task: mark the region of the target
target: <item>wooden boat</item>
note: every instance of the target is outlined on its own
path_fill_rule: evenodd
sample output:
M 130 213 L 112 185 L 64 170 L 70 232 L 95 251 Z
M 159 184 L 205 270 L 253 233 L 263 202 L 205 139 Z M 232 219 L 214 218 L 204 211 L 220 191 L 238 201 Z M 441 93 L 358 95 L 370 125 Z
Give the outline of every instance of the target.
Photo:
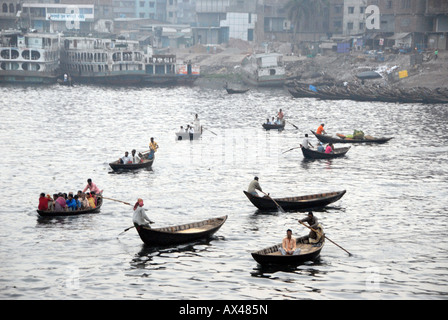
M 102 205 L 103 203 L 103 199 L 101 196 L 97 196 L 97 205 L 95 208 L 91 208 L 83 210 L 71 211 L 65 211 L 59 212 L 48 210 L 37 210 L 37 212 L 40 216 L 45 217 L 53 217 L 70 216 L 74 216 L 86 214 L 90 214 L 99 213 Z
M 273 264 L 290 265 L 299 264 L 308 261 L 312 261 L 316 260 L 319 256 L 324 245 L 325 241 L 325 237 L 323 237 L 324 240 L 315 244 L 304 243 L 305 241 L 301 238 L 296 239 L 297 248 L 301 250 L 298 255 L 282 255 L 279 250 L 282 245 L 281 243 L 252 253 L 251 254 L 254 260 L 263 265 L 268 264 Z
M 176 132 L 176 140 L 190 140 L 190 136 L 188 132 Z M 202 136 L 202 132 L 194 132 L 193 135 L 193 140 L 197 140 Z
M 153 163 L 155 159 L 155 157 L 152 158 L 154 159 L 147 159 L 148 153 L 145 153 L 141 154 L 142 161 L 140 163 L 132 164 L 128 164 L 120 163 L 119 160 L 109 163 L 110 167 L 115 171 L 121 171 L 136 170 L 146 168 L 151 168 Z
M 338 137 L 334 137 L 327 135 L 318 134 L 315 132 L 311 130 L 311 131 L 321 142 L 326 143 L 375 143 L 380 144 L 385 143 L 392 139 L 394 137 L 388 137 L 368 139 L 345 139 Z
M 269 124 L 265 123 L 262 125 L 264 129 L 269 130 L 283 130 L 285 126 L 286 122 L 284 121 L 283 120 L 282 124 Z
M 382 78 L 381 74 L 375 71 L 367 71 L 356 74 L 356 77 L 363 80 L 366 79 L 373 79 Z
M 227 93 L 230 94 L 240 94 L 248 92 L 251 89 L 244 89 L 240 90 L 234 89 L 226 88 Z
M 336 201 L 340 199 L 346 192 L 346 190 L 341 191 L 328 193 L 315 194 L 302 196 L 279 198 L 273 198 L 284 210 L 298 210 L 316 208 L 323 207 Z M 272 199 L 268 197 L 263 197 L 255 196 L 243 190 L 244 193 L 252 203 L 256 207 L 261 210 L 276 210 L 278 209 L 276 205 Z
M 184 243 L 202 239 L 210 238 L 214 233 L 218 231 L 225 222 L 228 216 L 223 216 L 221 217 L 213 218 L 197 222 L 187 224 L 158 228 L 153 228 L 142 226 L 135 227 L 142 241 L 147 245 L 172 245 Z
M 307 149 L 302 147 L 302 152 L 305 158 L 310 159 L 329 159 L 343 157 L 349 151 L 350 147 L 339 148 L 335 148 L 333 152 L 334 153 L 328 153 L 316 151 L 317 150 Z

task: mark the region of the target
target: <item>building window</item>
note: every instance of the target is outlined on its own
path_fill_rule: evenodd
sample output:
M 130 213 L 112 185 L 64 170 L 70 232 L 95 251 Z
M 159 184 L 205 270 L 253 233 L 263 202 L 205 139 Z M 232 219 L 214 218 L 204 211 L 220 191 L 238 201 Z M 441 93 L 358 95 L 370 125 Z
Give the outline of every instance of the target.
M 354 7 L 348 7 L 348 12 L 349 14 L 353 14 L 354 12 Z
M 2 6 L 2 11 L 3 13 L 7 13 L 8 11 L 8 5 L 4 3 Z
M 140 7 L 145 7 L 145 1 L 140 1 Z
M 347 29 L 349 30 L 353 30 L 353 22 L 348 22 L 347 25 Z
M 364 22 L 360 22 L 359 25 L 359 30 L 362 30 L 360 31 L 364 30 L 365 25 Z
M 387 9 L 392 9 L 392 0 L 388 0 L 390 1 L 387 1 L 386 6 Z
M 365 13 L 365 11 L 366 7 L 362 6 L 360 8 L 360 12 L 361 14 Z

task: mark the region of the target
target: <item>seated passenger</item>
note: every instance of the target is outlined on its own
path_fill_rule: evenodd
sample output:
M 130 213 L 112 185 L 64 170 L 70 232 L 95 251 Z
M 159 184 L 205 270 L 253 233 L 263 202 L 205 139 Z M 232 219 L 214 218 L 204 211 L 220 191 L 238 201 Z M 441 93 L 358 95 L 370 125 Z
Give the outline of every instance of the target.
M 292 236 L 292 232 L 289 228 L 287 231 L 287 236 L 283 239 L 282 243 L 282 247 L 279 249 L 283 256 L 284 255 L 296 255 L 300 254 L 300 250 L 296 246 L 296 239 Z
M 54 203 L 55 210 L 53 211 L 60 212 L 66 211 L 66 207 L 67 207 L 66 201 L 62 193 L 58 193 L 56 197 L 57 197 Z
M 328 144 L 325 150 L 325 153 L 329 154 L 334 152 L 333 144 L 331 143 L 329 144 Z
M 72 193 L 69 193 L 68 198 L 66 201 L 67 207 L 69 211 L 76 211 L 77 209 L 77 204 L 74 198 Z
M 131 153 L 132 153 L 131 160 L 132 158 L 132 163 L 135 164 L 139 163 L 141 162 L 141 158 L 136 154 L 136 150 L 134 148 Z
M 90 193 L 88 193 L 86 194 L 89 204 L 90 208 L 96 208 L 95 201 L 96 200 L 92 197 Z
M 86 209 L 90 208 L 90 205 L 85 193 L 82 193 L 81 202 L 81 207 L 82 209 Z
M 121 164 L 125 164 L 132 163 L 132 158 L 128 155 L 130 154 L 126 151 L 124 156 L 123 157 L 119 159 L 119 161 Z
M 40 195 L 38 209 L 41 210 L 48 210 L 49 206 L 49 202 L 51 201 L 51 197 L 49 200 L 46 196 L 45 193 L 41 193 Z
M 319 144 L 317 150 L 319 152 L 325 152 L 325 149 L 322 142 L 319 142 Z

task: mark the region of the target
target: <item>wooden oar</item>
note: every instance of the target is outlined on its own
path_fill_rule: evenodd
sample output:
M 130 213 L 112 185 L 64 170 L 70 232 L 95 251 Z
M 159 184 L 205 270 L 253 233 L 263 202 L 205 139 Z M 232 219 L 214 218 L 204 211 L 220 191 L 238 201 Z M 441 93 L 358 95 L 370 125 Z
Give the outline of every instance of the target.
M 261 192 L 273 201 L 281 212 L 284 213 L 286 212 L 274 199 L 264 192 L 263 191 L 259 191 Z
M 111 200 L 114 201 L 126 204 L 127 205 L 133 206 L 130 204 L 130 203 L 119 200 L 114 199 L 105 197 L 103 195 L 103 199 Z
M 283 154 L 290 151 L 300 148 L 302 147 L 295 147 L 293 148 L 292 148 L 286 151 L 282 152 L 282 154 Z
M 348 256 L 352 256 L 352 254 L 342 247 L 330 239 L 324 234 L 323 235 L 324 237 L 337 246 L 343 250 L 347 253 L 350 255 Z M 319 234 L 320 234 L 320 232 L 314 229 L 309 226 L 305 225 L 304 223 L 299 220 L 299 223 L 313 231 Z
M 202 126 L 202 129 L 206 130 L 212 133 L 217 136 L 217 134 L 210 130 Z
M 297 126 L 290 122 L 285 120 L 287 122 L 292 125 L 297 129 L 299 130 L 299 128 Z
M 124 233 L 131 229 L 132 228 L 134 228 L 136 226 L 132 226 L 126 229 L 117 236 L 119 236 Z

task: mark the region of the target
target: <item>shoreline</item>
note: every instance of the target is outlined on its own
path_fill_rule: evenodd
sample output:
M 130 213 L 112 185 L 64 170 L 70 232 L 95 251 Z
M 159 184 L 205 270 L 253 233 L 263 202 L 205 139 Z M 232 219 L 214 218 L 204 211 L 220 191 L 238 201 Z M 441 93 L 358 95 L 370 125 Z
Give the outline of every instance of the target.
M 288 79 L 297 81 L 304 84 L 332 83 L 336 84 L 361 85 L 361 80 L 355 76 L 359 73 L 365 71 L 376 71 L 381 74 L 382 78 L 365 80 L 362 85 L 366 87 L 389 87 L 399 89 L 422 88 L 434 89 L 441 88 L 448 88 L 448 52 L 439 52 L 439 57 L 435 59 L 433 53 L 429 51 L 415 54 L 367 53 L 359 51 L 345 54 L 331 52 L 313 57 L 297 56 L 289 54 L 284 54 L 283 59 Z M 214 50 L 208 50 L 203 46 L 196 46 L 192 48 L 169 50 L 176 55 L 178 60 L 190 61 L 199 64 L 201 68 L 201 76 L 194 85 L 209 86 L 209 81 L 223 84 L 227 81 L 233 85 L 245 86 L 239 75 L 239 69 L 244 58 L 256 50 L 248 46 L 244 47 L 219 47 Z M 402 76 L 404 70 L 406 77 Z

